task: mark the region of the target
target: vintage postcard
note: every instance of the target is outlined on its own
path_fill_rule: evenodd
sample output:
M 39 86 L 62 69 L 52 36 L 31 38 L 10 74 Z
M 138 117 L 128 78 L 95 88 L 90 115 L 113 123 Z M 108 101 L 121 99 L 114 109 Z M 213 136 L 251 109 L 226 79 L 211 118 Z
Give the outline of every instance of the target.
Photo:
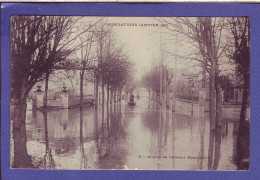
M 250 17 L 244 17 L 140 17 L 76 16 L 21 15 L 11 15 L 10 21 L 10 168 L 35 169 L 84 170 L 230 170 L 250 170 L 250 165 L 250 43 Z

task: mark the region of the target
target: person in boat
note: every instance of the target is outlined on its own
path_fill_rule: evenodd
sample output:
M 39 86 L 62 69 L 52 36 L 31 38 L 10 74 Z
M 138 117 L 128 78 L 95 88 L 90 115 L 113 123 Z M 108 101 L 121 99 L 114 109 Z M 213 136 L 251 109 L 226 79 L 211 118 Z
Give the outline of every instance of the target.
M 130 100 L 130 102 L 134 102 L 134 95 L 131 95 Z
M 140 98 L 139 93 L 137 96 L 138 101 Z

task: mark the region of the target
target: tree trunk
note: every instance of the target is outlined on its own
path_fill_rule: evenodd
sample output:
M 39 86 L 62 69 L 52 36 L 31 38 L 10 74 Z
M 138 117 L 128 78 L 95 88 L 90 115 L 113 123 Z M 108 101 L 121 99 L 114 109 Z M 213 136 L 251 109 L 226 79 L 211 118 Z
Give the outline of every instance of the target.
M 248 105 L 250 86 L 250 75 L 246 73 L 245 73 L 243 77 L 244 77 L 244 84 L 242 101 L 242 105 L 240 115 L 240 120 L 238 133 L 237 142 L 237 161 L 239 165 L 239 169 L 249 169 L 249 162 L 248 164 L 244 163 L 242 163 L 242 160 L 245 159 L 249 158 L 249 153 L 250 131 L 250 123 L 246 121 L 246 114 Z
M 25 120 L 26 116 L 26 111 L 27 105 L 26 98 L 22 98 L 24 99 L 15 99 L 14 104 L 14 110 L 13 129 L 14 149 L 14 159 L 13 168 L 24 168 L 33 167 L 32 163 L 31 162 L 31 158 L 28 154 L 27 152 L 27 148 L 26 143 L 27 145 L 26 128 Z
M 109 103 L 109 83 L 107 86 L 107 106 Z
M 216 70 L 215 72 L 216 66 L 216 62 L 213 60 L 212 59 L 211 65 L 210 80 L 211 78 L 210 83 L 210 106 L 211 122 L 212 120 L 211 126 L 212 124 L 211 129 L 215 129 L 216 123 Z
M 169 77 L 168 70 L 166 70 L 166 90 L 165 88 L 166 94 L 166 108 L 169 108 L 170 97 L 169 92 L 169 87 L 170 83 L 169 85 L 170 81 L 169 83 Z
M 48 73 L 46 74 L 45 83 L 45 91 L 43 104 L 43 108 L 47 108 L 48 104 L 48 85 L 49 77 L 50 73 Z
M 99 106 L 98 105 L 98 78 L 96 78 L 95 91 L 95 107 Z
M 45 142 L 46 146 L 44 158 L 44 169 L 55 169 L 55 163 L 53 157 L 51 153 L 51 149 L 49 147 L 48 131 L 48 120 L 47 111 L 44 111 L 43 113 L 44 121 L 45 137 Z
M 207 62 L 204 56 L 203 58 L 203 63 L 201 64 L 202 68 L 202 82 L 201 86 L 202 84 L 202 88 L 203 90 L 206 86 L 206 73 L 207 63 L 206 65 Z
M 215 170 L 219 169 L 218 168 L 221 155 L 220 151 L 221 149 L 221 129 L 217 129 L 216 131 L 215 129 L 215 146 L 214 150 L 215 148 L 214 155 L 214 161 L 212 169 Z
M 12 124 L 12 129 L 14 144 L 14 161 L 12 166 L 15 168 L 19 168 L 34 167 L 31 163 L 31 158 L 28 154 L 26 145 L 27 141 L 26 132 L 26 126 L 25 122 L 26 116 L 27 102 L 27 98 L 30 91 L 35 83 L 29 84 L 22 79 L 19 80 L 22 81 L 19 91 L 16 91 L 13 95 L 14 98 L 13 111 L 11 114 L 11 119 L 10 117 Z
M 96 106 L 95 108 L 94 115 L 94 129 L 95 139 L 97 143 L 98 141 L 98 120 L 99 122 L 98 117 L 98 108 L 100 107 Z
M 215 58 L 215 81 L 216 97 L 216 127 L 220 127 L 222 126 L 221 122 L 222 118 L 222 114 L 221 101 L 221 88 L 219 84 L 219 73 L 218 75 L 219 69 L 218 60 L 219 59 Z
M 110 104 L 112 104 L 113 98 L 113 92 L 114 91 L 110 90 L 111 97 L 110 98 Z
M 159 103 L 162 104 L 162 92 L 163 78 L 162 71 L 162 67 L 159 68 L 160 80 L 160 85 L 159 98 Z
M 217 82 L 216 87 L 216 125 L 217 127 L 221 127 L 223 125 L 221 124 L 222 118 L 222 114 L 221 99 L 221 88 L 219 84 Z
M 149 103 L 151 100 L 151 89 L 149 87 Z
M 83 84 L 84 74 L 84 70 L 82 70 L 80 74 L 80 109 L 84 108 L 83 107 L 83 97 L 84 99 L 83 94 Z
M 210 130 L 209 144 L 208 153 L 208 170 L 212 170 L 213 158 L 214 143 L 215 136 L 215 132 L 214 130 Z
M 104 83 L 102 81 L 102 106 L 104 106 L 105 97 L 103 96 L 105 96 L 104 93 L 105 95 L 104 90 Z
M 122 90 L 120 90 L 119 95 L 119 102 L 121 102 L 122 94 Z
M 113 102 L 116 103 L 116 91 L 114 91 L 113 94 Z
M 243 75 L 244 81 L 243 93 L 242 100 L 242 105 L 240 115 L 240 125 L 243 126 L 244 124 L 245 123 L 247 110 L 249 97 L 250 85 L 250 74 L 249 76 L 246 72 L 244 76 Z

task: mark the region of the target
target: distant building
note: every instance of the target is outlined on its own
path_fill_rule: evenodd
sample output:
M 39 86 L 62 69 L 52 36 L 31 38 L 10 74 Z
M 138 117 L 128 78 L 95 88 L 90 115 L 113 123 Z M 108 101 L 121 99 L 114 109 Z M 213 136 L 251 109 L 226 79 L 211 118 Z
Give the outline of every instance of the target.
M 241 85 L 236 85 L 234 88 L 234 102 L 238 102 L 241 103 L 242 102 L 243 92 L 243 84 L 239 84 Z
M 147 98 L 148 100 L 149 96 L 149 91 L 145 88 L 139 88 L 134 90 L 134 94 L 135 96 L 139 95 L 140 98 Z

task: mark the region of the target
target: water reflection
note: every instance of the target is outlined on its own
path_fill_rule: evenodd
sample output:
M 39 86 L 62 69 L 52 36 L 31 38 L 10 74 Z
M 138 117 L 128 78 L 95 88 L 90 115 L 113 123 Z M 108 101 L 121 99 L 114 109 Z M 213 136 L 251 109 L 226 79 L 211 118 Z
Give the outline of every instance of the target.
M 219 164 L 220 158 L 220 154 L 221 136 L 221 131 L 218 129 L 214 130 L 210 130 L 209 144 L 208 157 L 208 169 L 211 170 L 217 170 Z M 213 150 L 214 152 L 214 157 L 213 154 Z
M 87 158 L 85 154 L 84 146 L 83 143 L 84 145 L 83 134 L 83 111 L 84 110 L 80 109 L 80 169 L 85 169 L 87 166 Z
M 55 163 L 53 158 L 52 151 L 49 147 L 48 131 L 48 121 L 47 112 L 45 112 L 47 111 L 43 112 L 44 120 L 44 124 L 45 136 L 45 140 L 46 148 L 44 158 L 44 169 L 55 169 Z
M 200 109 L 199 114 L 199 125 L 200 141 L 200 150 L 198 156 L 198 157 L 202 157 L 199 159 L 198 160 L 198 164 L 199 170 L 202 170 L 203 168 L 203 161 L 205 157 L 204 152 L 204 148 L 205 144 L 204 143 L 205 127 L 205 119 L 204 110 L 202 109 Z
M 162 169 L 185 170 L 231 170 L 240 169 L 237 162 L 237 137 L 238 121 L 222 121 L 222 129 L 211 129 L 211 123 L 209 114 L 200 109 L 191 114 L 185 114 L 178 112 L 173 113 L 166 108 L 165 105 L 161 106 L 155 103 L 140 100 L 136 106 L 129 106 L 125 103 L 114 104 L 107 106 L 102 106 L 95 108 L 74 109 L 43 112 L 37 111 L 31 112 L 27 111 L 26 124 L 26 135 L 19 137 L 14 132 L 14 141 L 19 145 L 18 141 L 22 138 L 28 153 L 28 158 L 27 165 L 20 162 L 17 156 L 23 153 L 24 149 L 14 150 L 14 167 L 28 167 L 31 158 L 32 165 L 37 168 L 48 169 Z M 24 133 L 19 132 L 20 135 Z

